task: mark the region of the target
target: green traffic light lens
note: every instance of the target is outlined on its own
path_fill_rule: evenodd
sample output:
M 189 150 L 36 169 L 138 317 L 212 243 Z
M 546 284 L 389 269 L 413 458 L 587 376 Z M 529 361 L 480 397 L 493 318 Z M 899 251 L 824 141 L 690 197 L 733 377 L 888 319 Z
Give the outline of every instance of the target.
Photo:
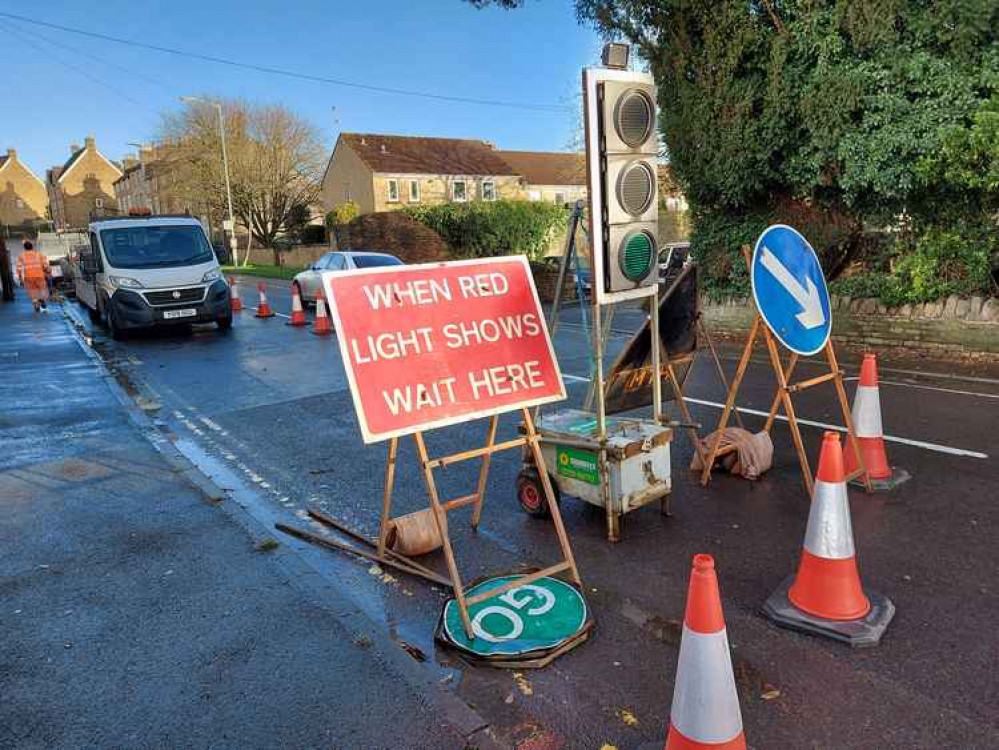
M 624 238 L 619 256 L 619 260 L 622 273 L 629 280 L 635 282 L 641 281 L 650 273 L 655 257 L 655 240 L 649 233 L 642 231 L 631 233 Z

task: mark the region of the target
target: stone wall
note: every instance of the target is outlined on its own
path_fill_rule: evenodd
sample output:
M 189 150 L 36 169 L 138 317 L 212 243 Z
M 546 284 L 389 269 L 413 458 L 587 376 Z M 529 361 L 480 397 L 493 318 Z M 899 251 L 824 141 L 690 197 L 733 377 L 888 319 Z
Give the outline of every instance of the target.
M 281 253 L 281 261 L 283 266 L 304 268 L 312 264 L 322 255 L 330 251 L 330 246 L 325 245 L 307 245 L 297 246 Z M 272 249 L 253 247 L 250 251 L 250 264 L 272 265 L 274 258 Z M 246 250 L 240 250 L 239 254 L 241 263 Z
M 871 346 L 875 348 L 902 347 L 933 353 L 953 351 L 999 354 L 999 298 L 974 297 L 967 299 L 952 297 L 937 302 L 889 308 L 875 299 L 853 299 L 833 296 L 831 301 L 833 310 L 833 340 L 847 344 Z M 705 319 L 714 330 L 744 334 L 751 324 L 753 313 L 751 302 L 740 298 L 720 300 L 702 299 L 702 309 Z

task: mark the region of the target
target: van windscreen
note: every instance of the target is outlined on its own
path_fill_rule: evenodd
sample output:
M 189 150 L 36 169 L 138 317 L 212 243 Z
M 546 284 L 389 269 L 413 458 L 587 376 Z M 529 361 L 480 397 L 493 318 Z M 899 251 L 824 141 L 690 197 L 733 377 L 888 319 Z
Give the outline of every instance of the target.
M 203 264 L 215 259 L 214 253 L 200 227 L 191 225 L 150 225 L 105 229 L 100 232 L 101 240 L 108 263 L 114 268 L 129 269 L 144 269 L 174 267 Z

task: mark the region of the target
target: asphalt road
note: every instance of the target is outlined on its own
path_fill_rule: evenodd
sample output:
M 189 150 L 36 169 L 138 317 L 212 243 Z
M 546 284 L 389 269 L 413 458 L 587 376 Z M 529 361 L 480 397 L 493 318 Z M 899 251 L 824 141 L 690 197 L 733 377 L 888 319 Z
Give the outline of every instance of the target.
M 777 629 L 757 614 L 765 599 L 797 564 L 809 505 L 786 426 L 774 429 L 775 467 L 757 484 L 719 475 L 703 490 L 688 470 L 692 447 L 682 433 L 673 441 L 673 516 L 666 518 L 653 505 L 625 517 L 620 544 L 606 542 L 601 512 L 573 499 L 563 500 L 563 513 L 597 625 L 593 639 L 545 669 L 523 674 L 472 667 L 434 644 L 432 635 L 444 594 L 414 579 L 383 575 L 352 558 L 282 539 L 337 580 L 348 596 L 409 652 L 427 656 L 422 666 L 483 716 L 503 743 L 522 747 L 632 748 L 662 741 L 667 723 L 691 556 L 702 551 L 715 554 L 748 742 L 755 748 L 999 748 L 999 642 L 993 629 L 999 612 L 996 481 L 999 369 L 993 365 L 881 358 L 883 416 L 891 461 L 914 477 L 887 497 L 850 490 L 853 526 L 864 583 L 894 600 L 898 612 L 879 648 L 861 651 Z M 248 307 L 227 335 L 208 328 L 189 334 L 153 334 L 114 344 L 95 332 L 93 345 L 146 411 L 176 434 L 178 444 L 257 518 L 303 523 L 304 509 L 315 504 L 373 536 L 377 528 L 385 448 L 362 445 L 335 339 L 286 326 L 284 318 L 255 319 L 253 279 L 241 287 Z M 512 491 L 520 459 L 510 453 L 495 457 L 481 530 L 472 534 L 456 513 L 451 533 L 465 577 L 554 562 L 557 550 L 551 524 L 524 516 Z M 590 363 L 578 310 L 569 310 L 555 344 L 573 404 L 584 396 Z M 725 393 L 706 357 L 697 363 L 686 385 L 697 421 L 715 424 Z M 397 486 L 397 513 L 426 507 L 410 444 L 404 440 Z M 748 372 L 739 404 L 766 412 L 775 386 L 760 350 Z M 816 387 L 795 397 L 800 417 L 817 425 L 840 422 L 832 388 Z M 428 438 L 434 454 L 459 450 L 483 442 L 484 422 L 441 430 Z M 464 494 L 473 486 L 475 467 L 464 463 L 439 474 L 446 498 Z M 635 310 L 619 313 L 610 338 L 610 357 L 641 316 Z M 823 427 L 807 425 L 803 436 L 814 467 Z M 289 312 L 287 288 L 272 284 L 268 295 L 274 310 Z M 840 352 L 849 377 L 856 378 L 859 359 L 855 353 Z M 722 344 L 723 361 L 731 373 L 738 350 Z M 501 421 L 501 439 L 515 434 L 515 418 Z M 820 372 L 801 365 L 802 376 Z M 763 421 L 747 414 L 748 427 Z
M 83 349 L 60 314 L 35 314 L 21 293 L 16 302 L 0 304 L 0 744 L 1 750 L 76 750 L 80 748 L 462 747 L 481 721 L 451 696 L 434 694 L 412 684 L 422 676 L 416 665 L 366 621 L 348 599 L 324 582 L 290 550 L 265 544 L 274 530 L 233 521 L 232 514 L 212 499 L 222 494 L 209 486 L 129 404 L 129 398 L 110 385 L 101 365 Z M 393 706 L 393 722 L 384 721 L 383 705 Z

